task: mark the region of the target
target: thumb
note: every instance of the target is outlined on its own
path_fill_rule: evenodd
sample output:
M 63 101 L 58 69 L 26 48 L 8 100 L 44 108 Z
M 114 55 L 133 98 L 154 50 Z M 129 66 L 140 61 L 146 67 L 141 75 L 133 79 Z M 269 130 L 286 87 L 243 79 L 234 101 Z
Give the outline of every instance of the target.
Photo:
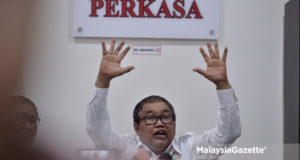
M 206 76 L 206 71 L 202 69 L 198 68 L 194 68 L 193 70 L 194 72 L 198 72 L 200 74 L 204 76 Z
M 129 66 L 122 69 L 122 74 L 127 73 L 134 69 L 136 67 L 132 66 Z

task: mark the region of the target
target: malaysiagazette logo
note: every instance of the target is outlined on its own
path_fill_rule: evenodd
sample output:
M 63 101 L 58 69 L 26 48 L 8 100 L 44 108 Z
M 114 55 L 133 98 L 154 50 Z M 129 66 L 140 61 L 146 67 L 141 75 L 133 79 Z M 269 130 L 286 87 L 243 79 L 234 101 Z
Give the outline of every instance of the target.
M 163 18 L 186 19 L 204 19 L 200 12 L 199 5 L 196 0 L 193 0 L 192 3 L 187 6 L 184 0 L 167 0 L 169 1 L 163 0 L 164 1 L 158 0 L 91 0 L 91 8 L 90 17 L 117 17 L 130 18 L 128 17 L 137 18 Z M 104 14 L 99 16 L 98 12 L 100 10 L 105 10 Z M 153 7 L 154 5 L 159 7 Z

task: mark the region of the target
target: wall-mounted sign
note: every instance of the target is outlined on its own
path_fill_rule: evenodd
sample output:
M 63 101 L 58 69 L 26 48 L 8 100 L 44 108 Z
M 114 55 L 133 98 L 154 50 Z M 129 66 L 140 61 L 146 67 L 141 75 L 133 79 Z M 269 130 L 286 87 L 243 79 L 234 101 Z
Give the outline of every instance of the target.
M 161 55 L 161 46 L 159 45 L 156 46 L 152 45 L 133 45 L 133 51 L 132 49 L 133 55 Z
M 161 38 L 184 39 L 218 39 L 219 28 L 219 0 L 74 0 L 73 27 L 73 33 L 74 37 L 116 37 L 139 38 Z

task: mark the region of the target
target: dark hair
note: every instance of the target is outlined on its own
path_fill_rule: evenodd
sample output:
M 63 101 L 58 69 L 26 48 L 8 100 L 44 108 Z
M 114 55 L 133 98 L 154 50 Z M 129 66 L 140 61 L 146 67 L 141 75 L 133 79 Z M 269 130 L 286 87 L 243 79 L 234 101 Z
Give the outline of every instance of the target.
M 140 113 L 144 104 L 149 103 L 160 102 L 164 102 L 169 108 L 174 116 L 174 121 L 176 121 L 176 117 L 174 109 L 172 105 L 169 101 L 164 98 L 160 96 L 154 95 L 150 96 L 149 96 L 141 100 L 135 107 L 133 112 L 133 116 L 134 122 L 138 123 L 139 125 L 140 119 Z
M 33 108 L 37 114 L 38 115 L 39 115 L 37 109 L 37 108 L 33 102 L 29 99 L 25 97 L 20 95 L 15 95 L 17 96 L 13 96 L 12 99 L 12 106 L 15 107 L 20 104 L 27 104 L 33 107 Z

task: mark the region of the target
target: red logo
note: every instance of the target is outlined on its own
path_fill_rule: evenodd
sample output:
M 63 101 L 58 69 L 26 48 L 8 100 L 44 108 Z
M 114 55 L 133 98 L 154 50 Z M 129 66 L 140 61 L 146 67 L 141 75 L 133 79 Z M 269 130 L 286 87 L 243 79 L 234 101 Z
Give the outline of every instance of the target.
M 127 18 L 125 17 L 140 18 L 169 18 L 184 19 L 182 18 L 189 19 L 193 18 L 196 19 L 203 19 L 199 9 L 198 5 L 195 0 L 192 3 L 186 12 L 185 5 L 185 0 L 174 0 L 173 4 L 172 6 L 168 6 L 165 0 L 162 1 L 159 8 L 157 12 L 154 13 L 150 8 L 152 4 L 159 3 L 155 0 L 91 0 L 91 12 L 90 17 L 99 17 L 97 11 L 102 9 L 106 9 L 105 13 L 102 17 L 122 17 Z M 138 11 L 137 13 L 133 10 L 138 7 Z M 169 7 L 172 7 L 173 12 L 171 12 Z M 118 7 L 119 9 L 115 9 Z

